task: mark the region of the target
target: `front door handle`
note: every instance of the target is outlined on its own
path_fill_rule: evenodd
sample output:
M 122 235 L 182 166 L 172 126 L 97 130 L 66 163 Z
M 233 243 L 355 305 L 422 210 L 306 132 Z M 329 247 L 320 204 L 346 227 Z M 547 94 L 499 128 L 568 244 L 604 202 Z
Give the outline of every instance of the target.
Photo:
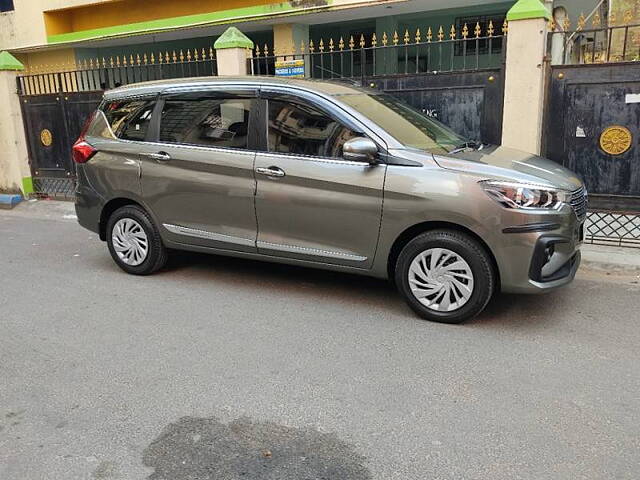
M 285 172 L 281 169 L 277 167 L 273 166 L 271 167 L 266 168 L 262 167 L 259 167 L 255 169 L 256 173 L 264 175 L 271 177 L 275 177 L 280 178 L 285 176 Z
M 144 155 L 150 158 L 159 162 L 165 162 L 171 160 L 171 156 L 165 152 L 160 152 L 156 153 L 148 153 Z

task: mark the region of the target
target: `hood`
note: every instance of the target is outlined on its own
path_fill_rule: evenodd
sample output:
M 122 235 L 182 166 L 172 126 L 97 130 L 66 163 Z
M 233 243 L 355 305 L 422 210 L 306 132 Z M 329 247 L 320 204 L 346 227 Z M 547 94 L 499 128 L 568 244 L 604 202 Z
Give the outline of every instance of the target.
M 460 152 L 447 157 L 434 155 L 435 161 L 443 168 L 473 173 L 492 179 L 525 182 L 540 184 L 571 191 L 580 188 L 583 184 L 576 174 L 555 162 L 548 159 L 518 150 L 500 146 L 491 145 L 477 151 Z

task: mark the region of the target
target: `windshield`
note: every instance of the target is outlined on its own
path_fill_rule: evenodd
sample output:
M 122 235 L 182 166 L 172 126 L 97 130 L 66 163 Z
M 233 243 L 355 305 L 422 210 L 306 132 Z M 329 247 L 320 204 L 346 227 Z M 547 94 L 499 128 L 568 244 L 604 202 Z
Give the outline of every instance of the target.
M 375 123 L 404 145 L 437 154 L 445 154 L 472 142 L 459 135 L 440 122 L 423 114 L 405 103 L 388 94 L 378 94 L 372 95 L 364 94 L 353 94 L 341 95 L 339 99 L 359 112 Z

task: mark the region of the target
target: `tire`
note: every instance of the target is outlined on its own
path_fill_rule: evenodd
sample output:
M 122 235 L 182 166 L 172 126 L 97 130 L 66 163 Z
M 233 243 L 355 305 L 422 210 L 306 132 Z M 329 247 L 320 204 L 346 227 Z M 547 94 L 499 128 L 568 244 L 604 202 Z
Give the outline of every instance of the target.
M 149 275 L 160 269 L 165 265 L 168 255 L 157 228 L 145 210 L 136 205 L 130 205 L 119 208 L 108 219 L 106 231 L 108 249 L 114 261 L 121 269 L 130 274 L 137 275 Z
M 418 235 L 403 248 L 397 260 L 395 271 L 395 279 L 396 285 L 410 307 L 421 317 L 430 321 L 453 324 L 460 323 L 472 318 L 482 312 L 493 295 L 496 277 L 491 259 L 483 246 L 467 234 L 450 230 L 434 230 Z

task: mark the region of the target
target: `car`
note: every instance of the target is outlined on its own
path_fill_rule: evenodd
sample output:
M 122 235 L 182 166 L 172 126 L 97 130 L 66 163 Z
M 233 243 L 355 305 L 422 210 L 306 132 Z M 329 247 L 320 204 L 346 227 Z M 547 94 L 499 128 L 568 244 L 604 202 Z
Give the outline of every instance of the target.
M 383 92 L 337 82 L 267 77 L 211 77 L 142 83 L 110 90 L 85 126 L 71 153 L 77 165 L 76 211 L 79 223 L 106 241 L 114 262 L 127 273 L 146 276 L 162 268 L 170 250 L 178 249 L 342 271 L 392 280 L 412 310 L 429 321 L 460 323 L 480 313 L 496 292 L 545 293 L 571 282 L 579 266 L 587 199 L 586 187 L 576 175 L 550 160 L 509 148 L 467 140 L 436 120 Z

